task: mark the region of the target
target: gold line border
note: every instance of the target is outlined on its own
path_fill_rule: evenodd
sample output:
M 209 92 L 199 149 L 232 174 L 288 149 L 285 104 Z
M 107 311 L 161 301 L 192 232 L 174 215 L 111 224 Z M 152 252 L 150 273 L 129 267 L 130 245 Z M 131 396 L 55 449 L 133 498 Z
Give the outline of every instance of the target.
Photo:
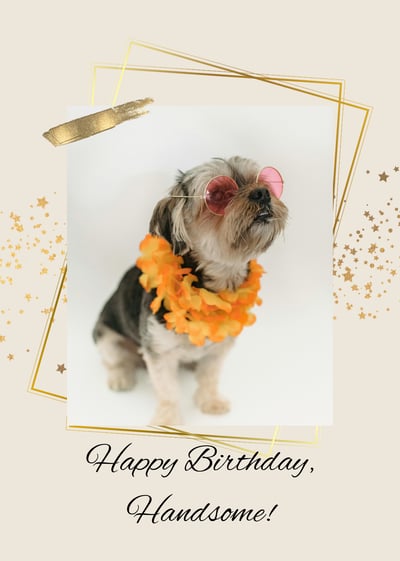
M 65 257 L 55 292 L 51 304 L 51 312 L 48 317 L 40 344 L 38 353 L 35 362 L 32 376 L 29 384 L 28 391 L 34 393 L 43 395 L 47 397 L 51 397 L 66 402 L 68 397 L 44 390 L 36 386 L 39 371 L 43 358 L 45 349 L 49 338 L 51 327 L 54 321 L 55 313 L 59 302 L 66 278 L 67 270 L 66 257 Z
M 123 65 L 117 65 L 121 71 L 114 96 L 113 104 L 116 102 L 121 86 L 125 70 L 143 70 L 147 67 L 128 67 L 128 61 L 131 49 L 133 45 L 141 47 L 212 67 L 223 71 L 225 74 L 216 74 L 225 77 L 236 77 L 251 78 L 327 100 L 338 103 L 338 115 L 336 133 L 334 177 L 333 181 L 334 189 L 337 182 L 337 166 L 339 159 L 339 148 L 338 139 L 341 128 L 340 124 L 342 113 L 341 109 L 342 105 L 364 110 L 365 114 L 363 123 L 351 164 L 339 206 L 334 225 L 334 233 L 339 229 L 341 217 L 346 201 L 345 197 L 349 191 L 354 170 L 366 132 L 371 108 L 345 100 L 342 98 L 343 86 L 343 81 L 320 81 L 311 79 L 285 78 L 270 77 L 263 75 L 247 72 L 200 59 L 187 55 L 138 41 L 130 41 Z M 277 439 L 278 427 L 276 427 L 272 439 L 260 439 L 256 437 L 224 436 L 200 434 L 195 434 L 171 427 L 163 427 L 174 433 L 153 431 L 146 429 L 121 429 L 109 427 L 98 427 L 70 425 L 68 429 L 83 430 L 110 431 L 119 433 L 152 434 L 167 436 L 180 435 L 187 437 L 205 439 L 214 438 L 240 439 L 270 442 L 272 447 L 275 443 L 308 444 L 314 445 L 318 443 L 318 427 L 315 428 L 316 437 L 313 441 L 285 440 Z M 47 342 L 50 330 L 65 278 L 67 267 L 65 266 L 59 282 L 54 301 L 53 311 L 47 323 L 39 351 L 32 382 L 29 390 L 46 395 L 52 395 L 65 401 L 67 397 L 49 393 L 35 387 L 36 380 Z M 339 86 L 339 97 L 337 98 L 306 89 L 302 89 L 283 82 L 291 82 L 320 83 Z M 92 90 L 92 101 L 93 103 L 97 77 L 96 68 L 108 68 L 112 65 L 94 66 Z M 151 69 L 147 68 L 147 71 L 169 72 L 191 74 L 192 70 Z M 211 74 L 202 72 L 201 74 L 209 75 Z
M 160 431 L 153 428 L 145 429 L 128 428 L 101 426 L 85 425 L 70 425 L 66 423 L 66 430 L 76 431 L 107 432 L 118 434 L 133 434 L 159 436 L 178 437 L 184 437 L 199 440 L 220 443 L 227 446 L 226 442 L 217 439 L 221 439 L 230 441 L 262 443 L 270 444 L 268 454 L 270 454 L 273 446 L 277 444 L 286 445 L 295 445 L 314 446 L 319 443 L 319 426 L 314 427 L 314 438 L 311 440 L 297 440 L 277 438 L 279 427 L 275 427 L 273 438 L 263 437 L 235 436 L 236 435 L 219 435 L 204 433 L 195 433 L 176 427 L 163 426 L 166 431 Z M 235 447 L 241 450 L 248 450 L 241 447 Z
M 340 224 L 343 218 L 344 208 L 347 201 L 347 197 L 349 196 L 357 161 L 358 161 L 365 138 L 371 116 L 372 108 L 361 108 L 364 112 L 364 116 L 359 136 L 356 144 L 356 148 L 351 161 L 344 188 L 337 211 L 333 229 L 334 237 L 334 241 L 336 240 Z
M 245 71 L 245 70 L 225 65 L 172 50 L 168 50 L 162 47 L 136 40 L 132 40 L 129 44 L 121 70 L 121 74 L 114 94 L 113 103 L 115 103 L 119 93 L 122 81 L 123 74 L 127 68 L 127 61 L 133 46 L 140 47 L 164 54 L 211 67 L 219 70 L 231 72 L 242 77 L 251 78 L 261 81 L 270 83 L 274 85 L 303 93 L 307 93 L 313 96 L 330 101 L 338 102 L 337 98 L 332 96 L 302 89 L 285 83 L 286 81 L 293 82 L 297 80 L 297 77 L 291 80 L 287 78 L 278 77 L 269 77 L 269 75 Z M 348 106 L 357 108 L 366 107 L 347 100 L 341 100 L 341 103 Z M 331 80 L 325 80 L 325 83 L 336 82 Z M 308 78 L 309 83 L 314 81 Z

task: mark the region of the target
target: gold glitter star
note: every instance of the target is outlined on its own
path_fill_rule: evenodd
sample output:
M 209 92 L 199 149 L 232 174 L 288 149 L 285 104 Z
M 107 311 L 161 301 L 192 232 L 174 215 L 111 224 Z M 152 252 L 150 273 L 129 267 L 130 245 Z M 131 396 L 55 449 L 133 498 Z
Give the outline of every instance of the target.
M 351 282 L 353 278 L 354 274 L 352 274 L 350 269 L 347 269 L 346 273 L 344 274 L 343 275 L 344 280 L 347 281 Z
M 10 354 L 7 355 L 7 359 L 11 361 L 12 360 L 14 360 L 14 355 L 10 353 Z
M 379 176 L 379 181 L 382 181 L 387 182 L 388 177 L 389 179 L 389 175 L 388 175 L 384 172 L 380 173 L 382 174 L 378 174 Z
M 45 197 L 42 197 L 37 199 L 37 204 L 36 206 L 43 208 L 48 204 L 48 202 Z
M 26 293 L 28 294 L 25 294 L 25 299 L 29 302 L 32 298 L 31 294 L 30 293 Z
M 377 245 L 375 244 L 371 244 L 368 250 L 368 252 L 372 254 L 373 253 L 376 251 L 377 247 Z
M 379 227 L 378 225 L 374 225 L 373 224 L 372 229 L 374 232 L 379 231 Z
M 365 319 L 366 316 L 364 312 L 360 312 L 359 317 L 361 319 Z
M 390 271 L 390 273 L 393 277 L 394 276 L 397 274 L 396 269 L 395 271 L 394 269 Z
M 63 240 L 64 239 L 62 235 L 60 235 L 56 236 L 56 240 L 55 238 L 56 243 L 61 243 Z
M 40 272 L 40 275 L 43 275 L 48 273 L 48 269 L 44 267 L 43 267 Z
M 353 290 L 351 291 L 355 291 L 359 290 L 359 289 L 358 285 L 354 284 L 355 285 L 352 285 L 351 289 Z
M 57 367 L 56 371 L 61 373 L 65 373 L 63 372 L 66 371 L 65 365 L 63 364 L 58 364 Z
M 6 339 L 7 338 L 3 335 L 0 335 L 0 343 L 4 342 Z
M 399 172 L 400 169 L 399 166 L 396 166 L 392 169 L 396 172 Z

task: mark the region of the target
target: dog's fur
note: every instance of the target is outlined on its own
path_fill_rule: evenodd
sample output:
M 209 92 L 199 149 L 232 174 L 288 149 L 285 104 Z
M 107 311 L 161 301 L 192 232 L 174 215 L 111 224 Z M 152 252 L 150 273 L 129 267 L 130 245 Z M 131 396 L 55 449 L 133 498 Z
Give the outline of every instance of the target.
M 254 161 L 238 157 L 226 160 L 216 158 L 185 173 L 180 172 L 175 186 L 171 188 L 170 194 L 156 205 L 150 223 L 150 233 L 163 237 L 171 243 L 174 253 L 184 257 L 184 267 L 190 267 L 199 280 L 197 285 L 212 291 L 236 290 L 248 276 L 248 262 L 264 252 L 283 229 L 287 218 L 287 207 L 262 184 L 256 180 L 259 167 Z M 156 411 L 151 423 L 156 425 L 177 424 L 181 422 L 178 404 L 178 389 L 177 372 L 180 364 L 191 365 L 199 381 L 194 400 L 203 412 L 217 414 L 229 411 L 229 403 L 218 393 L 218 376 L 221 364 L 233 342 L 230 337 L 219 343 L 208 342 L 202 347 L 193 346 L 186 335 L 179 335 L 165 328 L 162 309 L 154 316 L 149 307 L 155 293 L 145 293 L 138 281 L 141 272 L 135 265 L 123 277 L 117 289 L 103 308 L 94 330 L 94 337 L 107 370 L 109 386 L 115 390 L 128 390 L 135 384 L 135 370 L 141 366 L 146 366 L 158 400 Z M 202 196 L 209 180 L 218 175 L 231 176 L 240 188 L 227 207 L 224 216 L 213 215 L 205 206 Z

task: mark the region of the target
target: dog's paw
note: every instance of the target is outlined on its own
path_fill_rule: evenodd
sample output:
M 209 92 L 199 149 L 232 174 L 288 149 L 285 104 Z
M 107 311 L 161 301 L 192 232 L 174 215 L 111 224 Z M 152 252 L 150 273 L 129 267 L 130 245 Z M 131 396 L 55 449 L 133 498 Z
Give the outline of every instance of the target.
M 126 391 L 131 389 L 135 386 L 136 378 L 134 371 L 128 371 L 117 369 L 108 372 L 108 384 L 109 388 L 115 391 Z
M 230 401 L 219 396 L 205 396 L 198 393 L 195 396 L 195 401 L 197 405 L 203 413 L 211 414 L 215 414 L 217 415 L 226 413 L 230 411 Z
M 150 424 L 155 425 L 174 425 L 181 424 L 181 419 L 178 407 L 176 404 L 169 402 L 159 404 L 153 417 Z

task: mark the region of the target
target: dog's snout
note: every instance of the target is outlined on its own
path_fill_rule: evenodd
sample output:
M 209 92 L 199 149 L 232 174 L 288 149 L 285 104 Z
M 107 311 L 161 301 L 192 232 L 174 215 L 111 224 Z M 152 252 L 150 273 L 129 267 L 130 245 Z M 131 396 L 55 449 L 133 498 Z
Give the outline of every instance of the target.
M 255 202 L 262 204 L 269 204 L 271 199 L 270 193 L 269 193 L 268 189 L 264 188 L 255 188 L 257 189 L 253 189 L 249 195 L 249 199 Z

